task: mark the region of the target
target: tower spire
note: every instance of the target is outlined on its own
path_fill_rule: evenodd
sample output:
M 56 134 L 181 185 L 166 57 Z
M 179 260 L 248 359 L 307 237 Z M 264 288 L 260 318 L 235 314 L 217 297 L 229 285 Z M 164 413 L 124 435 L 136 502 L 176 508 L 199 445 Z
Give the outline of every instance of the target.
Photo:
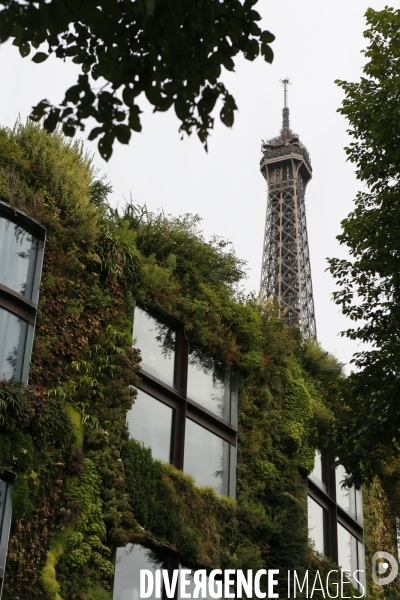
M 289 78 L 286 78 L 280 81 L 283 85 L 284 89 L 284 107 L 282 111 L 283 120 L 282 121 L 282 131 L 287 133 L 290 129 L 289 117 L 288 98 L 288 85 L 290 85 L 290 81 Z

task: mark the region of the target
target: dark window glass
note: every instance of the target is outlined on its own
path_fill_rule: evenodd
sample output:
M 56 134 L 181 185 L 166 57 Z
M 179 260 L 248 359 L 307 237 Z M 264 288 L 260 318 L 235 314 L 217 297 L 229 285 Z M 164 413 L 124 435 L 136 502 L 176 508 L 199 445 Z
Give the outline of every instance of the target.
M 154 458 L 163 460 L 167 462 L 170 460 L 172 423 L 173 419 L 173 409 L 139 389 L 137 397 L 132 408 L 127 414 L 128 429 L 131 436 L 136 439 L 143 442 L 145 446 L 151 448 Z
M 23 320 L 12 313 L 0 307 L 0 379 L 21 379 L 24 358 L 28 324 Z
M 144 371 L 162 381 L 171 387 L 174 387 L 175 363 L 175 354 L 176 336 L 175 331 L 158 321 L 146 312 L 140 308 L 136 306 L 134 316 L 133 337 L 137 340 L 134 345 L 140 349 L 142 359 L 141 366 Z
M 38 241 L 34 236 L 21 227 L 1 216 L 0 217 L 0 282 L 29 299 L 32 299 L 32 293 L 37 255 Z
M 217 493 L 229 495 L 229 464 L 230 444 L 218 436 L 189 419 L 186 419 L 186 427 L 184 457 L 184 472 L 188 473 L 193 476 L 197 485 L 213 487 Z
M 314 468 L 312 472 L 308 477 L 314 482 L 322 489 L 327 493 L 326 473 L 325 464 L 321 455 L 320 451 L 316 450 L 315 459 L 315 463 Z
M 308 495 L 308 522 L 309 536 L 313 543 L 315 550 L 323 554 L 327 554 L 328 522 L 328 512 L 312 498 Z
M 196 349 L 191 349 L 189 356 L 187 391 L 187 397 L 219 416 L 227 421 L 231 421 L 230 398 L 230 371 L 224 365 L 217 365 L 212 357 L 208 357 L 202 354 Z
M 113 593 L 112 600 L 139 600 L 140 582 L 140 569 L 146 569 L 155 572 L 155 570 L 164 568 L 163 562 L 158 555 L 149 549 L 139 545 L 128 544 L 127 546 L 117 548 Z M 156 598 L 154 587 L 153 594 L 149 597 L 152 599 Z

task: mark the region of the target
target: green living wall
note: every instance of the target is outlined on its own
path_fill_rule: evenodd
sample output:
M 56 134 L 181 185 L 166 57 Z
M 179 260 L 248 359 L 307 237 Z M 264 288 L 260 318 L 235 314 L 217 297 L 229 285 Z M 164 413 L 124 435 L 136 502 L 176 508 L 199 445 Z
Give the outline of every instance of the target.
M 0 381 L 0 466 L 17 471 L 18 477 L 13 497 L 13 515 L 4 598 L 16 600 L 105 600 L 111 597 L 114 548 L 130 542 L 179 550 L 183 564 L 193 567 L 257 569 L 266 568 L 328 571 L 331 566 L 323 557 L 316 558 L 308 543 L 305 490 L 305 477 L 313 469 L 314 451 L 327 427 L 333 427 L 335 403 L 342 377 L 339 364 L 313 342 L 303 342 L 297 329 L 283 326 L 275 305 L 237 292 L 244 267 L 229 245 L 217 238 L 207 243 L 198 231 L 198 217 L 167 218 L 130 205 L 120 215 L 106 204 L 110 186 L 96 176 L 90 158 L 79 143 L 67 142 L 59 132 L 48 136 L 37 125 L 29 124 L 0 130 L 0 199 L 32 216 L 47 228 L 47 240 L 29 385 L 25 390 L 15 383 Z M 191 477 L 153 458 L 150 451 L 128 437 L 124 417 L 134 401 L 141 355 L 132 345 L 132 320 L 135 303 L 152 303 L 183 322 L 187 337 L 226 364 L 238 364 L 240 373 L 237 485 L 237 501 L 216 495 L 212 489 L 196 487 Z

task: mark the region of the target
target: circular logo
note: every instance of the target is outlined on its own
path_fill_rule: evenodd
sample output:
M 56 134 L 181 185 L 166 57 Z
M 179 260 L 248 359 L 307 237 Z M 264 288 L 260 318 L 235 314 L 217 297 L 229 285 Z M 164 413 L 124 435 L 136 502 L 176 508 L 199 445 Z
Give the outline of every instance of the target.
M 398 571 L 398 564 L 394 556 L 387 552 L 382 551 L 378 551 L 373 555 L 372 562 L 372 576 L 374 582 L 380 585 L 386 585 L 392 582 L 397 577 Z M 391 566 L 391 570 L 390 574 L 385 577 L 377 577 L 377 570 L 380 576 L 387 572 L 389 565 Z M 378 564 L 378 559 L 385 559 L 385 562 L 379 562 Z

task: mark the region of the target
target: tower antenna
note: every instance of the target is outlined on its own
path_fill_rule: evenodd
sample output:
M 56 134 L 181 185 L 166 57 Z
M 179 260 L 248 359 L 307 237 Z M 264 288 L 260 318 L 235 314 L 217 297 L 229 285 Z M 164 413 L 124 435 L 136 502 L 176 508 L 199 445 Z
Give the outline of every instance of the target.
M 289 130 L 290 128 L 289 119 L 288 96 L 288 85 L 291 85 L 290 80 L 289 78 L 284 78 L 286 79 L 280 80 L 283 85 L 284 89 L 284 107 L 282 113 L 283 120 L 282 121 L 282 130 L 285 132 Z

